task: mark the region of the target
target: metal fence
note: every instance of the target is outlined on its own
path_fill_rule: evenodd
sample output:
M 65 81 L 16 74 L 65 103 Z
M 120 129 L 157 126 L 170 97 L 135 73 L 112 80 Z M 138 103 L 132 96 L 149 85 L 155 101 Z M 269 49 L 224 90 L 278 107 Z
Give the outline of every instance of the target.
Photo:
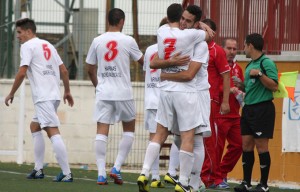
M 14 41 L 14 21 L 22 16 L 32 17 L 36 22 L 38 30 L 37 31 L 39 36 L 48 40 L 56 46 L 65 64 L 69 70 L 71 79 L 87 79 L 85 68 L 85 57 L 89 46 L 93 38 L 99 34 L 104 33 L 106 29 L 106 11 L 113 7 L 118 7 L 124 10 L 126 15 L 126 20 L 123 32 L 132 36 L 137 40 L 141 50 L 144 51 L 146 47 L 154 43 L 156 31 L 159 22 L 166 14 L 166 8 L 172 3 L 182 3 L 184 7 L 190 4 L 198 4 L 203 10 L 204 14 L 203 18 L 211 18 L 216 22 L 218 29 L 215 41 L 220 44 L 223 39 L 228 37 L 232 37 L 238 39 L 238 51 L 243 54 L 243 44 L 245 36 L 250 33 L 257 32 L 263 34 L 265 41 L 265 51 L 269 54 L 280 54 L 284 51 L 300 51 L 300 25 L 298 25 L 300 18 L 300 0 L 188 0 L 84 0 L 13 0 L 1 0 L 0 5 L 0 78 L 13 78 L 19 66 L 19 62 L 18 43 Z M 141 67 L 135 63 L 132 64 L 132 81 L 144 81 L 143 74 Z

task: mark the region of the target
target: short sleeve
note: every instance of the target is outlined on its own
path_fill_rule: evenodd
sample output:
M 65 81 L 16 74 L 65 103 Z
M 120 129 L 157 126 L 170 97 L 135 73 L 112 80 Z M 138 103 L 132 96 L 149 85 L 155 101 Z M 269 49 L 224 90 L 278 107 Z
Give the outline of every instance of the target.
M 205 63 L 208 61 L 209 57 L 209 52 L 207 43 L 204 40 L 203 42 L 197 43 L 195 46 L 193 58 L 191 60 L 196 62 Z
M 29 66 L 31 62 L 33 56 L 33 52 L 29 46 L 28 45 L 30 44 L 26 44 L 26 43 L 22 45 L 20 51 L 20 55 L 21 59 L 20 66 L 25 66 L 25 65 Z
M 96 44 L 95 39 L 94 39 L 89 49 L 86 59 L 86 63 L 93 65 L 97 64 L 97 60 L 96 49 Z
M 215 50 L 217 51 L 215 59 L 216 68 L 217 68 L 219 74 L 222 74 L 226 72 L 230 71 L 230 68 L 228 64 L 225 51 L 220 47 L 219 47 Z
M 268 59 L 265 59 L 263 62 L 263 67 L 265 68 L 267 76 L 272 79 L 276 81 L 277 83 L 278 81 L 278 70 L 275 64 L 272 60 Z
M 138 46 L 135 40 L 133 38 L 131 39 L 130 48 L 130 54 L 131 58 L 135 61 L 138 61 L 142 56 L 143 55 Z

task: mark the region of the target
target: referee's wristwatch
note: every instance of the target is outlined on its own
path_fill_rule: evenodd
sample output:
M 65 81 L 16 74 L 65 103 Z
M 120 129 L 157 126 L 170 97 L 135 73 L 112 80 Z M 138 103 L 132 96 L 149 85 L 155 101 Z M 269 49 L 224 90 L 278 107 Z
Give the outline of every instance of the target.
M 262 77 L 263 75 L 264 74 L 260 71 L 259 70 L 258 77 Z

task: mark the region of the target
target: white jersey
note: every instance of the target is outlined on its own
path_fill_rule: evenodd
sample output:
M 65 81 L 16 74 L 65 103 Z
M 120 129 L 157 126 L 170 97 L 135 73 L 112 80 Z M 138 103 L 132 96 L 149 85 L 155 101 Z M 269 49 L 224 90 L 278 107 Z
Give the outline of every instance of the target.
M 94 65 L 98 64 L 97 75 L 98 80 L 98 84 L 96 88 L 96 99 L 105 100 L 115 100 L 113 101 L 129 100 L 133 99 L 133 94 L 130 76 L 130 58 L 136 61 L 140 59 L 143 55 L 138 46 L 135 40 L 131 37 L 120 32 L 107 32 L 99 36 L 94 39 L 90 47 L 86 60 L 88 64 Z
M 145 109 L 156 109 L 158 108 L 159 96 L 160 91 L 158 87 L 158 84 L 160 80 L 160 76 L 161 70 L 159 69 L 150 69 L 150 62 L 153 58 L 154 56 L 157 52 L 157 44 L 155 44 L 148 47 L 145 52 L 143 69 L 145 72 Z
M 172 28 L 167 24 L 159 28 L 157 32 L 158 52 L 159 58 L 164 59 L 168 59 L 174 55 L 174 54 L 179 52 L 183 55 L 187 55 L 191 58 L 193 57 L 195 44 L 205 40 L 205 33 L 203 30 L 189 29 L 181 30 L 178 28 Z M 196 79 L 195 78 L 191 81 L 187 82 L 163 81 L 159 84 L 162 90 L 171 91 L 194 92 L 196 92 L 196 87 L 195 83 Z M 184 66 L 167 67 L 169 68 L 162 69 L 162 72 L 169 73 L 176 73 L 188 69 L 188 64 Z
M 196 44 L 193 58 L 190 60 L 195 61 L 203 64 L 196 75 L 196 87 L 198 91 L 207 90 L 209 90 L 210 86 L 209 82 L 208 81 L 208 71 L 207 71 L 209 56 L 209 52 L 207 43 L 204 41 L 201 42 Z
M 56 100 L 60 100 L 60 76 L 59 65 L 63 64 L 63 63 L 56 50 L 52 44 L 45 40 L 40 39 L 36 37 L 36 38 L 31 39 L 21 45 L 20 56 L 21 54 L 21 62 L 20 66 L 28 66 L 27 74 L 28 80 L 29 78 L 32 94 L 33 104 L 43 101 Z

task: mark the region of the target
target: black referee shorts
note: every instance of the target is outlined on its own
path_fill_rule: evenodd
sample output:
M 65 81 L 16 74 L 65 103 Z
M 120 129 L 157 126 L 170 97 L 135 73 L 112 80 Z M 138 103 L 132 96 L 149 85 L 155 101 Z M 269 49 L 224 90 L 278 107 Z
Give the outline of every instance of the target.
M 254 138 L 269 138 L 269 139 L 273 138 L 274 127 L 275 121 L 275 107 L 272 101 L 267 101 L 263 102 L 251 105 L 245 105 L 242 110 L 241 123 L 241 135 L 253 135 Z

